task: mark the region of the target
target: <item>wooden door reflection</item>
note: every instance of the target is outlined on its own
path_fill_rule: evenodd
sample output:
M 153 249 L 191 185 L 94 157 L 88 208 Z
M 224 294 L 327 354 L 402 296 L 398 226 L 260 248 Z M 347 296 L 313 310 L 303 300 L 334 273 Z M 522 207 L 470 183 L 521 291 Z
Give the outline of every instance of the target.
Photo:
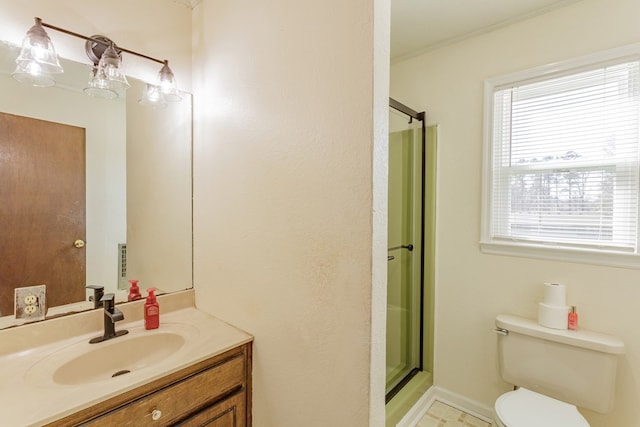
M 47 286 L 47 306 L 56 306 L 81 301 L 85 298 L 86 257 L 84 247 L 78 248 L 73 242 L 86 239 L 85 166 L 85 129 L 73 126 L 8 114 L 0 113 L 0 311 L 3 315 L 12 314 L 14 309 L 14 288 L 42 284 Z

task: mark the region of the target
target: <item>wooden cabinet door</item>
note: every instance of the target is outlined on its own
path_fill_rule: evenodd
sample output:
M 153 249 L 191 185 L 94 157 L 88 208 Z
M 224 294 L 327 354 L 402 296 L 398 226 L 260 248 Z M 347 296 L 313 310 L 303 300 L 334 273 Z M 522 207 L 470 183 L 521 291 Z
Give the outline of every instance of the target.
M 245 402 L 246 396 L 244 391 L 232 396 L 222 401 L 203 410 L 177 425 L 181 427 L 246 427 L 246 413 Z
M 55 306 L 85 300 L 86 266 L 85 249 L 73 246 L 76 240 L 85 240 L 86 227 L 85 176 L 85 129 L 77 127 L 4 113 L 0 113 L 0 310 L 3 315 L 13 314 L 14 288 L 43 284 L 47 287 L 46 306 Z

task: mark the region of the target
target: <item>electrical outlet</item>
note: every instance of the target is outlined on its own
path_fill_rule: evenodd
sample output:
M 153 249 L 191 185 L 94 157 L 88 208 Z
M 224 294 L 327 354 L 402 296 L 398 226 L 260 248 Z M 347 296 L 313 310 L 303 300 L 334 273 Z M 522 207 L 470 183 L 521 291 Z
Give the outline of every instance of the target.
M 14 311 L 16 320 L 20 323 L 25 323 L 44 319 L 46 312 L 46 285 L 37 285 L 35 286 L 23 287 L 14 289 L 15 303 Z

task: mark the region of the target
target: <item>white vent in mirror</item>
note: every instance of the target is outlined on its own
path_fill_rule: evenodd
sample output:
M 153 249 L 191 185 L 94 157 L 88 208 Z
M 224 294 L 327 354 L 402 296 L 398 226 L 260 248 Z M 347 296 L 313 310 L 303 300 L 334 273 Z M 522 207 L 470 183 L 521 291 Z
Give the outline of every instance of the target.
M 127 247 L 126 243 L 119 243 L 118 246 L 118 289 L 128 289 L 127 274 Z

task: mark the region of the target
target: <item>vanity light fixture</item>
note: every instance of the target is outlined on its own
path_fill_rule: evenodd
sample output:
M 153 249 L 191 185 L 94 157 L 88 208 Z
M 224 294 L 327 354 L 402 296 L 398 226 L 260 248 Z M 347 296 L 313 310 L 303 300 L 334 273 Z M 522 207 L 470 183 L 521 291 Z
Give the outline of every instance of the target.
M 172 102 L 176 102 L 181 100 L 181 96 L 179 95 L 176 82 L 175 77 L 168 65 L 168 61 L 166 59 L 163 65 L 158 74 L 158 80 L 157 85 L 160 91 L 164 96 L 165 100 Z
M 103 45 L 100 45 L 101 49 L 96 57 L 95 43 L 90 41 L 86 41 L 85 49 L 89 58 L 94 61 L 94 65 L 91 71 L 88 85 L 83 91 L 89 95 L 96 97 L 112 99 L 119 96 L 119 91 L 123 91 L 130 87 L 121 67 L 121 55 L 111 40 L 102 36 L 92 36 L 108 44 L 105 50 Z
M 48 35 L 44 29 L 40 18 L 35 18 L 35 23 L 28 31 L 23 41 L 20 53 L 16 61 L 17 67 L 11 77 L 23 83 L 27 83 L 34 86 L 45 87 L 51 86 L 56 82 L 50 74 L 62 73 L 63 69 L 60 64 L 54 47 Z
M 156 85 L 148 85 L 142 98 L 146 98 L 150 87 L 155 87 L 157 94 L 152 95 L 151 99 L 162 97 L 162 101 L 176 102 L 182 100 L 177 87 L 174 74 L 169 67 L 167 60 L 161 60 L 130 50 L 118 46 L 111 40 L 104 36 L 96 35 L 89 37 L 46 23 L 36 17 L 34 26 L 27 32 L 20 54 L 16 60 L 17 68 L 12 75 L 16 80 L 36 86 L 52 86 L 55 82 L 51 74 L 63 72 L 53 45 L 43 26 L 85 40 L 85 50 L 93 65 L 85 92 L 92 96 L 107 98 L 116 98 L 120 92 L 130 87 L 125 75 L 122 71 L 122 52 L 124 52 L 162 64 Z

